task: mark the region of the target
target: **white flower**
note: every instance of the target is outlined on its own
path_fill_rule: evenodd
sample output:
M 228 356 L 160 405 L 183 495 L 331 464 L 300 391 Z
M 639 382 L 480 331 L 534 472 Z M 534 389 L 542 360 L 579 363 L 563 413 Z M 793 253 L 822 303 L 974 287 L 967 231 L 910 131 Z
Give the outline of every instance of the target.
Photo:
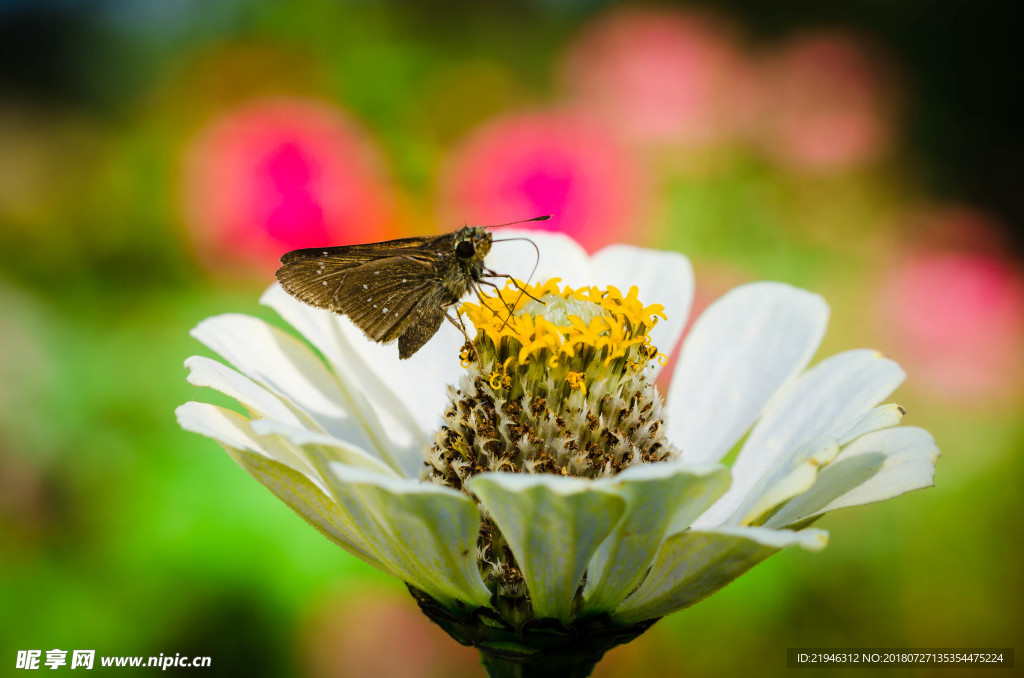
M 450 611 L 493 611 L 495 594 L 482 577 L 477 544 L 482 515 L 498 524 L 520 570 L 534 618 L 555 618 L 567 626 L 599 616 L 612 629 L 641 626 L 702 599 L 775 552 L 794 544 L 813 551 L 826 545 L 827 532 L 806 527 L 826 511 L 882 500 L 931 484 L 938 451 L 928 432 L 899 426 L 904 410 L 883 402 L 905 377 L 899 366 L 873 350 L 850 350 L 808 366 L 825 332 L 829 309 L 820 296 L 776 282 L 743 285 L 718 300 L 697 320 L 684 343 L 663 410 L 668 441 L 679 454 L 667 461 L 634 465 L 615 475 L 597 478 L 521 473 L 478 473 L 466 482 L 473 495 L 418 479 L 450 398 L 448 389 L 465 371 L 458 358 L 462 335 L 445 328 L 409 361 L 399 361 L 395 347 L 372 344 L 347 319 L 302 305 L 274 285 L 262 298 L 314 347 L 253 317 L 229 314 L 203 320 L 192 334 L 236 368 L 199 356 L 186 360 L 190 383 L 214 388 L 240 401 L 248 415 L 193 401 L 177 410 L 180 426 L 218 440 L 237 462 L 329 539 Z M 530 232 L 542 252 L 542 271 L 575 286 L 637 286 L 644 302 L 663 304 L 667 318 L 649 331 L 654 345 L 669 354 L 681 335 L 693 297 L 693 272 L 685 256 L 624 246 L 609 247 L 590 257 L 567 236 Z M 496 245 L 487 264 L 497 270 L 523 274 L 522 251 Z M 719 463 L 740 440 L 744 440 L 731 470 Z

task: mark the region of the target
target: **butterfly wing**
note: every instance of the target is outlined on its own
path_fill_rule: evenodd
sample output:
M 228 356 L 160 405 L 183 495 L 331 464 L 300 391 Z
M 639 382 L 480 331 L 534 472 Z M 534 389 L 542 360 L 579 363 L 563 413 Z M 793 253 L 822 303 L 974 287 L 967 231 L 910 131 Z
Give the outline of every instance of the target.
M 385 344 L 400 338 L 399 353 L 402 358 L 409 357 L 437 332 L 444 315 L 443 307 L 454 302 L 443 286 L 441 273 L 454 248 L 444 240 L 452 240 L 452 235 L 429 238 L 412 238 L 371 245 L 329 248 L 312 248 L 290 252 L 282 258 L 282 266 L 277 273 L 278 280 L 287 292 L 305 303 L 345 315 L 372 340 Z
M 417 311 L 416 316 L 408 325 L 398 339 L 399 359 L 407 359 L 419 350 L 438 330 L 444 318 L 444 311 L 441 305 L 421 303 Z
M 405 254 L 428 254 L 442 250 L 451 250 L 451 245 L 445 246 L 447 241 L 454 241 L 454 234 L 449 233 L 437 236 L 404 238 L 376 243 L 345 246 L 305 248 L 291 251 L 281 257 L 282 268 L 304 261 L 328 260 L 339 266 L 354 266 L 370 260 Z
M 359 289 L 358 284 L 366 282 L 362 267 L 377 261 L 405 257 L 421 262 L 424 266 L 417 269 L 413 276 L 414 281 L 428 274 L 440 240 L 451 236 L 437 236 L 429 238 L 417 237 L 364 245 L 298 249 L 287 253 L 281 259 L 282 266 L 275 274 L 286 291 L 305 303 L 339 313 L 346 313 L 338 301 L 351 297 Z M 407 274 L 396 279 L 408 278 Z
M 433 305 L 438 307 L 445 301 L 441 297 L 443 290 L 435 266 L 430 262 L 402 257 L 393 257 L 368 263 L 359 267 L 356 285 L 339 287 L 336 297 L 337 305 L 343 314 L 347 316 L 374 341 L 389 343 L 402 335 L 410 324 L 416 323 L 426 307 Z

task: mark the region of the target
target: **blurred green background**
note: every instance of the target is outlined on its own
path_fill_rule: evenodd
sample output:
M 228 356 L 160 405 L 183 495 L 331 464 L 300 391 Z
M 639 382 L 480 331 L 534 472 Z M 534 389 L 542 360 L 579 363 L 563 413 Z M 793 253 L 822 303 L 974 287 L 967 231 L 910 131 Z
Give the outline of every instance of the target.
M 18 649 L 95 649 L 100 655 L 209 655 L 215 676 L 480 676 L 474 652 L 456 645 L 421 617 L 401 585 L 333 547 L 233 464 L 214 442 L 178 430 L 172 410 L 185 400 L 212 398 L 185 383 L 184 358 L 203 351 L 187 331 L 209 314 L 244 311 L 278 322 L 256 303 L 283 251 L 301 246 L 363 242 L 552 213 L 551 227 L 570 232 L 591 250 L 616 241 L 683 251 L 695 262 L 699 309 L 737 283 L 770 277 L 824 293 L 834 315 L 821 355 L 864 345 L 881 349 L 904 365 L 910 376 L 895 398 L 910 411 L 905 423 L 929 428 L 943 452 L 933 489 L 824 518 L 833 540 L 822 554 L 786 551 L 703 603 L 663 621 L 634 643 L 608 654 L 599 676 L 784 675 L 787 646 L 1007 647 L 1024 637 L 1024 550 L 1021 526 L 1024 289 L 1019 258 L 1021 135 L 1007 94 L 1020 61 L 1007 45 L 1011 23 L 973 3 L 789 3 L 785 9 L 753 3 L 622 5 L 586 0 L 459 4 L 298 1 L 0 0 L 0 612 L 0 657 L 10 670 Z M 929 669 L 878 669 L 877 675 L 926 675 Z

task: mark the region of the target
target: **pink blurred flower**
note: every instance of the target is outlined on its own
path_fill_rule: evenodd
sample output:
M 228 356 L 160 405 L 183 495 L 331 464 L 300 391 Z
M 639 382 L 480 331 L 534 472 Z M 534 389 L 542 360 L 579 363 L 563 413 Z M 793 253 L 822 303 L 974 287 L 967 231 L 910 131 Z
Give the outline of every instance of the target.
M 891 139 L 890 120 L 893 106 L 881 71 L 863 46 L 849 37 L 839 34 L 822 33 L 799 36 L 767 58 L 759 89 L 760 103 L 754 107 L 756 131 L 767 150 L 785 165 L 804 171 L 831 171 L 864 165 L 876 159 L 888 149 Z
M 283 252 L 301 247 L 355 243 L 386 239 L 390 234 L 390 189 L 383 175 L 382 164 L 368 137 L 341 110 L 315 100 L 286 99 L 257 102 L 230 112 L 210 124 L 195 141 L 186 157 L 185 206 L 188 223 L 202 258 L 217 268 L 229 263 L 241 263 L 261 271 L 272 270 Z
M 630 138 L 642 142 L 669 142 L 685 146 L 696 146 L 719 140 L 733 132 L 738 100 L 750 77 L 746 60 L 727 31 L 714 20 L 678 11 L 628 8 L 614 10 L 588 26 L 567 51 L 562 68 L 563 81 L 578 105 L 601 116 Z
M 455 152 L 443 177 L 442 198 L 447 222 L 456 223 L 494 224 L 546 214 L 553 215 L 543 228 L 568 233 L 592 250 L 614 241 L 638 241 L 635 227 L 643 222 L 638 214 L 642 181 L 634 160 L 603 126 L 577 114 L 561 112 L 543 112 L 499 118 L 479 129 Z
M 934 239 L 925 237 L 922 241 L 932 244 L 919 247 L 906 256 L 884 281 L 880 321 L 884 331 L 890 334 L 897 353 L 894 357 L 904 363 L 917 380 L 944 397 L 954 400 L 985 400 L 1021 392 L 1020 380 L 1024 372 L 1024 278 L 1019 264 L 995 249 L 955 246 L 951 243 L 936 245 Z M 967 216 L 960 211 L 947 215 L 957 219 Z M 949 230 L 940 227 L 938 233 L 949 239 Z M 982 221 L 964 223 L 984 227 Z M 981 231 L 979 241 L 989 238 Z

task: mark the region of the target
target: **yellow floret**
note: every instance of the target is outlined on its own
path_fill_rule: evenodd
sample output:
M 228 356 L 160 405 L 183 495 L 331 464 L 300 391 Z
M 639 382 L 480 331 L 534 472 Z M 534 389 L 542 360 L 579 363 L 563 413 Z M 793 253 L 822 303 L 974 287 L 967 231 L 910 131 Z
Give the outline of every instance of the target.
M 650 344 L 649 332 L 661 318 L 665 319 L 664 308 L 659 304 L 644 306 L 638 298 L 638 288 L 632 286 L 625 297 L 615 286 L 602 289 L 594 286 L 577 288 L 559 285 L 560 280 L 556 278 L 537 285 L 525 285 L 518 281 L 510 282 L 494 295 L 481 294 L 480 304 L 466 302 L 459 309 L 477 328 L 477 342 L 484 336 L 494 346 L 502 345 L 503 340 L 514 341 L 518 347 L 517 362 L 523 364 L 543 358 L 548 367 L 554 367 L 588 349 L 602 356 L 605 364 L 627 356 L 633 346 L 644 346 L 631 361 L 643 367 L 651 358 L 664 359 Z M 589 319 L 567 312 L 571 308 L 577 309 Z

